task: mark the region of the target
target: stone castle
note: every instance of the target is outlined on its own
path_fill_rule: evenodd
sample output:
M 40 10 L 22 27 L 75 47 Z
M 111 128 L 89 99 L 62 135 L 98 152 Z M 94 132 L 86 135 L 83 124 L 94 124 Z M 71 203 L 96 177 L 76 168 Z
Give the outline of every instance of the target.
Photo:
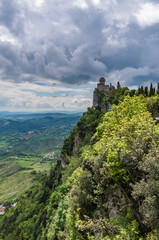
M 111 104 L 108 102 L 104 104 L 102 101 L 102 97 L 104 94 L 105 98 L 116 89 L 115 88 L 110 82 L 110 85 L 105 85 L 105 78 L 101 77 L 99 80 L 99 83 L 97 84 L 97 88 L 95 88 L 93 95 L 93 107 L 95 108 L 99 107 L 101 108 L 103 112 L 107 112 L 111 107 Z
M 105 91 L 109 93 L 110 92 L 114 90 L 116 89 L 114 88 L 116 87 L 112 86 L 111 82 L 110 85 L 105 85 L 105 78 L 102 77 L 99 79 L 99 83 L 97 85 L 97 89 L 100 91 Z

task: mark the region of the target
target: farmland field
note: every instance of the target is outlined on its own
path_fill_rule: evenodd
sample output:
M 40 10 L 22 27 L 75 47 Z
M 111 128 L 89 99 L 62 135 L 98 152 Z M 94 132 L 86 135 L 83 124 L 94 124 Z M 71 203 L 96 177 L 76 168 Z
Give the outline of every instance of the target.
M 6 201 L 15 201 L 18 197 L 32 186 L 39 182 L 43 178 L 45 174 L 49 174 L 49 170 L 56 162 L 59 159 L 62 146 L 65 139 L 81 116 L 81 114 L 58 114 L 49 113 L 45 114 L 35 114 L 13 115 L 5 116 L 0 119 L 0 204 Z

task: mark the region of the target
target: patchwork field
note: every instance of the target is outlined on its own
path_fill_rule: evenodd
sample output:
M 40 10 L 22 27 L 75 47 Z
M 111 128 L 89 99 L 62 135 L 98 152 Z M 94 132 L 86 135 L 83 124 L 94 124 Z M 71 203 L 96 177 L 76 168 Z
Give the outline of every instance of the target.
M 62 146 L 65 139 L 68 135 L 77 121 L 78 121 L 81 115 L 75 114 L 76 115 L 59 114 L 34 114 L 11 116 L 7 116 L 0 120 L 0 204 L 9 201 L 14 202 L 18 197 L 32 186 L 42 180 L 45 174 L 49 174 L 49 170 L 56 162 L 59 159 Z
M 56 158 L 53 162 L 53 160 L 47 160 L 43 161 L 43 159 L 39 157 L 33 157 L 29 156 L 31 157 L 14 157 L 17 159 L 11 158 L 10 157 L 10 162 L 8 159 L 7 163 L 4 163 L 0 165 L 0 202 L 3 202 L 7 200 L 11 200 L 16 198 L 24 192 L 33 185 L 39 181 L 43 178 L 44 174 L 49 174 L 50 167 L 56 162 Z

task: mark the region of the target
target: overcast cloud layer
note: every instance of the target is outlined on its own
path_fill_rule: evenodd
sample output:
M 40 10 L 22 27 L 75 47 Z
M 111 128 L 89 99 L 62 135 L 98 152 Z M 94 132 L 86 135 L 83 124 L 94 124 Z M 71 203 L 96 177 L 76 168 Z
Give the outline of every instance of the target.
M 91 82 L 97 82 L 99 77 L 103 76 L 115 85 L 118 80 L 124 85 L 131 87 L 147 84 L 159 82 L 159 1 L 130 0 L 66 0 L 0 0 L 0 87 L 0 110 L 5 109 L 12 110 L 17 108 L 22 109 L 45 110 L 73 110 L 77 109 L 82 110 L 91 105 L 92 91 L 95 85 Z

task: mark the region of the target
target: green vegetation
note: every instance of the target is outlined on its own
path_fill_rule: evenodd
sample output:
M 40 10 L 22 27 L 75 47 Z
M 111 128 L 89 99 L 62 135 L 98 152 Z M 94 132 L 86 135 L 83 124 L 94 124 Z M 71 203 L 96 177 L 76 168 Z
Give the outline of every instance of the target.
M 51 167 L 56 163 L 59 158 L 61 150 L 64 140 L 68 135 L 77 121 L 81 116 L 77 114 L 72 115 L 53 113 L 44 114 L 33 114 L 6 116 L 2 119 L 0 119 L 0 189 L 0 205 L 6 201 L 15 201 L 20 195 L 43 179 L 47 173 L 48 175 Z M 50 156 L 47 154 L 52 153 Z
M 83 115 L 76 125 L 73 129 L 69 136 L 64 142 L 64 143 L 61 154 L 62 156 L 62 158 L 67 156 L 71 156 L 75 150 L 80 150 L 80 148 L 81 146 L 89 144 L 92 137 L 96 130 L 96 128 L 99 124 L 103 115 L 103 114 L 100 109 L 98 109 L 88 108 L 87 112 L 83 114 Z
M 33 187 L 29 190 L 21 197 L 19 197 L 17 206 L 11 209 L 0 217 L 0 239 L 8 240 L 12 239 L 43 240 L 108 240 L 127 239 L 134 240 L 138 239 L 157 240 L 159 237 L 158 233 L 159 227 L 159 190 L 159 126 L 152 117 L 150 111 L 154 115 L 158 114 L 158 96 L 146 98 L 142 96 L 130 96 L 127 93 L 122 102 L 117 105 L 113 105 L 112 109 L 104 115 L 99 109 L 89 109 L 73 129 L 70 135 L 65 141 L 61 156 L 66 168 L 62 168 L 60 160 L 52 168 L 50 172 L 50 176 L 46 176 L 38 185 Z M 34 167 L 33 161 L 30 160 L 31 165 L 22 161 L 19 167 Z M 121 90 L 119 83 L 117 91 Z M 34 176 L 33 168 L 30 173 Z
M 89 149 L 85 150 L 82 156 L 83 159 L 82 164 L 77 170 L 77 174 L 71 187 L 68 194 L 68 212 L 71 212 L 72 220 L 72 224 L 67 234 L 67 239 L 138 239 L 151 229 L 158 229 L 158 215 L 159 211 L 157 202 L 158 200 L 158 176 L 157 153 L 159 134 L 159 127 L 155 123 L 147 109 L 144 101 L 137 97 L 132 98 L 128 97 L 118 106 L 114 106 L 111 111 L 105 114 L 103 121 L 99 126 L 95 137 L 97 142 Z M 152 169 L 155 165 L 154 173 L 152 175 Z M 149 191 L 153 183 L 153 190 Z M 66 215 L 66 225 L 68 220 Z M 72 237 L 72 232 L 76 235 Z
M 159 95 L 155 96 L 154 96 L 150 98 L 147 98 L 146 103 L 147 103 L 147 107 L 150 113 L 151 111 L 152 115 L 152 116 L 156 117 L 154 116 L 159 116 Z

